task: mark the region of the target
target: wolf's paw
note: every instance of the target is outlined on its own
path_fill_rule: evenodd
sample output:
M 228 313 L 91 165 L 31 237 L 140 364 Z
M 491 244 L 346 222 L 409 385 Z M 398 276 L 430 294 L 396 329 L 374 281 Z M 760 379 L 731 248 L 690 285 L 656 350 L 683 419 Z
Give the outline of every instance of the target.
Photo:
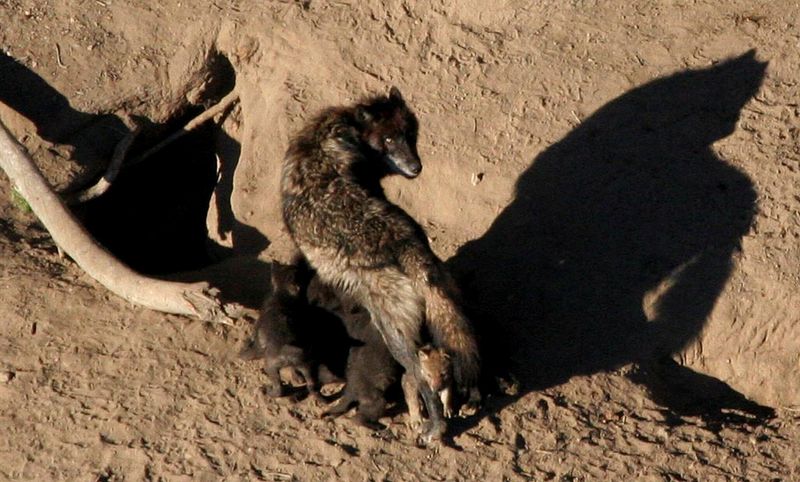
M 424 426 L 422 431 L 417 438 L 417 445 L 420 447 L 429 447 L 441 441 L 446 430 L 446 424 L 443 420 L 435 423 L 429 420 Z

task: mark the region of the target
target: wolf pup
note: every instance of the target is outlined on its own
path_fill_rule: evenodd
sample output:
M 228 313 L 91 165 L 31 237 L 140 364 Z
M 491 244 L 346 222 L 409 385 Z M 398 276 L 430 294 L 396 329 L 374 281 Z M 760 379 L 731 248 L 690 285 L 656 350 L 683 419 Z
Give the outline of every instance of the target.
M 346 295 L 338 294 L 315 277 L 308 286 L 308 298 L 310 303 L 325 309 L 341 318 L 350 337 L 358 344 L 350 348 L 346 370 L 346 384 L 342 396 L 324 415 L 329 416 L 340 416 L 357 404 L 356 420 L 362 425 L 375 430 L 386 428 L 378 421 L 385 413 L 387 402 L 385 396 L 386 392 L 399 378 L 401 367 L 393 358 L 380 334 L 371 322 L 369 313 Z
M 452 382 L 450 357 L 443 349 L 427 344 L 419 349 L 418 353 L 423 381 L 428 384 L 439 397 L 442 403 L 444 418 L 452 418 L 451 386 Z M 409 421 L 412 428 L 420 425 L 422 420 L 419 402 L 419 391 L 415 377 L 403 376 L 402 383 L 404 394 L 409 411 Z
M 323 282 L 343 292 L 367 309 L 392 355 L 417 382 L 429 419 L 418 440 L 423 444 L 440 439 L 446 429 L 440 401 L 423 378 L 418 353 L 424 330 L 430 334 L 435 345 L 444 348 L 451 357 L 455 385 L 463 393 L 469 393 L 471 402 L 477 402 L 480 359 L 473 329 L 461 309 L 455 284 L 441 262 L 432 251 L 422 228 L 403 210 L 386 199 L 379 182 L 382 177 L 395 172 L 412 179 L 420 174 L 422 167 L 416 148 L 418 122 L 396 88 L 392 88 L 387 96 L 375 96 L 353 106 L 329 108 L 310 121 L 291 141 L 284 162 L 281 184 L 283 218 L 293 240 Z
M 323 310 L 314 310 L 309 307 L 306 297 L 306 288 L 313 273 L 302 261 L 297 260 L 292 264 L 286 265 L 273 261 L 271 272 L 272 292 L 266 300 L 256 324 L 254 335 L 248 346 L 240 353 L 240 357 L 247 360 L 262 358 L 266 361 L 265 372 L 268 380 L 265 391 L 268 396 L 275 397 L 283 395 L 283 388 L 280 378 L 280 369 L 290 367 L 302 376 L 310 393 L 315 393 L 319 382 L 326 383 L 337 381 L 336 369 L 337 350 L 341 352 L 351 343 L 340 323 Z

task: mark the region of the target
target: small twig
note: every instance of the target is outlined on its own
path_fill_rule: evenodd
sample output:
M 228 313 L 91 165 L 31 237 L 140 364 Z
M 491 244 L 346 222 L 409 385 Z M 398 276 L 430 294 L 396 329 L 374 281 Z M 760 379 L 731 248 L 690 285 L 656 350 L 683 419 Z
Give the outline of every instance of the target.
M 57 61 L 58 65 L 63 68 L 64 68 L 68 67 L 63 63 L 61 53 L 60 45 L 57 42 L 55 45 Z
M 98 197 L 105 193 L 110 187 L 116 178 L 122 166 L 128 151 L 140 130 L 140 126 L 127 114 L 123 114 L 121 119 L 125 126 L 128 128 L 129 132 L 117 145 L 111 160 L 105 173 L 95 184 L 81 191 L 69 195 L 64 199 L 70 205 L 82 203 Z
M 129 162 L 127 166 L 133 166 L 145 160 L 166 146 L 195 129 L 215 116 L 224 112 L 239 100 L 239 93 L 235 89 L 225 96 L 216 104 L 203 112 L 191 120 L 180 130 L 172 134 L 168 137 Z
M 263 475 L 268 476 L 273 478 L 271 479 L 275 481 L 282 480 L 293 480 L 294 478 L 292 475 L 284 473 L 278 472 L 268 472 Z

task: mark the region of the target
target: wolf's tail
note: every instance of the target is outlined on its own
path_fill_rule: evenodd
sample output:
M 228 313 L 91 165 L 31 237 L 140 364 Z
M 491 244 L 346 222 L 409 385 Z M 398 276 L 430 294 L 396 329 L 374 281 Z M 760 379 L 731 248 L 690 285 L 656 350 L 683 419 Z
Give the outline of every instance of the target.
M 425 301 L 425 313 L 426 323 L 435 345 L 443 348 L 451 355 L 454 380 L 460 392 L 465 393 L 477 387 L 480 375 L 480 354 L 473 328 L 459 306 L 457 300 L 457 292 L 454 285 L 450 280 L 443 283 L 429 283 L 423 286 L 423 293 Z

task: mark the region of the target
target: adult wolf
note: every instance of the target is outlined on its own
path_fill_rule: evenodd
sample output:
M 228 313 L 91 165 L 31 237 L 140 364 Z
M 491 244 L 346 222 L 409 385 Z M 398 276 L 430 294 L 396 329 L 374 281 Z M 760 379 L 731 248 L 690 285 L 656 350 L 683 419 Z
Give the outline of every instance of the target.
M 424 443 L 440 438 L 446 429 L 441 403 L 421 374 L 418 350 L 427 337 L 450 354 L 456 387 L 476 402 L 480 359 L 472 327 L 459 306 L 457 288 L 442 263 L 432 251 L 422 228 L 403 210 L 386 199 L 380 184 L 381 177 L 395 172 L 412 179 L 420 174 L 422 167 L 416 148 L 418 121 L 394 86 L 387 96 L 376 96 L 351 106 L 328 108 L 312 120 L 292 139 L 285 158 L 281 186 L 283 218 L 296 244 L 323 281 L 351 296 L 367 309 L 393 356 L 417 381 L 429 418 L 419 440 Z

